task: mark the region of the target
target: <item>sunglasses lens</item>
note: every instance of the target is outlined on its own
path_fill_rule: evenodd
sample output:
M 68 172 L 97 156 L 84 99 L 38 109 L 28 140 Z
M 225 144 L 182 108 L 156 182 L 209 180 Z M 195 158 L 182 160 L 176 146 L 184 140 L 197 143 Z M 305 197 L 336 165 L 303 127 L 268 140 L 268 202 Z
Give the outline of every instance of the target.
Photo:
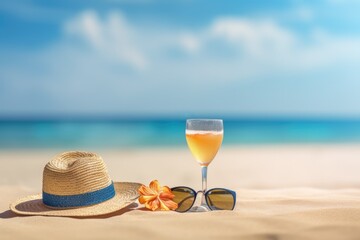
M 235 205 L 235 198 L 230 191 L 223 189 L 216 189 L 209 191 L 206 196 L 206 199 L 208 204 L 212 211 L 213 210 L 233 210 L 233 209 Z
M 177 187 L 172 189 L 172 192 L 175 196 L 172 200 L 178 204 L 178 208 L 175 210 L 178 212 L 185 212 L 189 210 L 192 206 L 195 200 L 195 194 L 191 189 L 183 187 Z

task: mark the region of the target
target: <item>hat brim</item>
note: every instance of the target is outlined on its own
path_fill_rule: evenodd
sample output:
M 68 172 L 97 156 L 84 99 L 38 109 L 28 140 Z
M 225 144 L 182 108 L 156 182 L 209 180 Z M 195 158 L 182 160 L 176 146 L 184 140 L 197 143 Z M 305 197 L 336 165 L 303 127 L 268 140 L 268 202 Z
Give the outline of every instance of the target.
M 136 201 L 139 196 L 138 189 L 142 185 L 138 183 L 124 182 L 114 182 L 115 192 L 116 192 L 114 197 L 104 202 L 94 205 L 83 207 L 78 208 L 62 209 L 58 209 L 50 208 L 43 204 L 42 199 L 42 194 L 28 196 L 20 199 L 16 201 L 10 205 L 10 210 L 18 214 L 23 215 L 55 216 L 76 217 L 98 216 L 108 214 L 119 210 L 127 206 Z

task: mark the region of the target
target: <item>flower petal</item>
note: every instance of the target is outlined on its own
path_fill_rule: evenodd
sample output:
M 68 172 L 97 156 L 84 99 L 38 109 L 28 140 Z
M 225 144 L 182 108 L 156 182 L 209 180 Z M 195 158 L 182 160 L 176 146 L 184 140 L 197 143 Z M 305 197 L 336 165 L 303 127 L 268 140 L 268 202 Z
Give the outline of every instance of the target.
M 172 193 L 170 188 L 168 186 L 164 186 L 161 188 L 161 192 Z
M 157 198 L 157 196 L 155 195 L 150 195 L 148 196 L 140 196 L 139 199 L 138 199 L 141 204 L 143 204 L 149 201 L 151 201 Z
M 166 204 L 166 206 L 168 210 L 176 210 L 178 208 L 178 204 L 171 200 L 166 199 L 162 199 L 161 201 L 165 206 Z
M 170 192 L 171 193 L 163 192 L 159 194 L 159 197 L 162 199 L 167 199 L 171 200 L 176 196 Z
M 149 185 L 150 188 L 154 191 L 158 193 L 161 191 L 160 185 L 158 181 L 159 180 L 153 180 Z
M 178 207 L 177 203 L 171 200 L 176 196 L 171 192 L 171 190 L 169 187 L 165 186 L 162 187 L 157 180 L 153 180 L 149 185 L 149 188 L 144 185 L 140 186 L 138 190 L 139 194 L 140 194 L 139 201 L 141 204 L 145 204 L 145 207 L 154 211 L 158 209 L 163 210 L 174 210 Z
M 157 195 L 157 192 L 153 191 L 151 188 L 147 187 L 144 185 L 142 185 L 138 190 L 140 195 Z
M 145 206 L 147 207 L 145 208 L 151 209 L 153 211 L 157 210 L 160 206 L 160 203 L 157 197 L 156 199 L 155 199 L 151 201 L 146 202 Z
M 160 201 L 160 210 L 165 211 L 166 211 L 170 210 L 165 203 L 161 200 Z

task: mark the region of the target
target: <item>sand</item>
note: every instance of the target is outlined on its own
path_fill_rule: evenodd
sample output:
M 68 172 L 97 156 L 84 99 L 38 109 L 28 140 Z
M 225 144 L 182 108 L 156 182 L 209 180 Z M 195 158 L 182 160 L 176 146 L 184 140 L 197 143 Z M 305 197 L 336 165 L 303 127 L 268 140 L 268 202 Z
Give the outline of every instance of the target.
M 358 172 L 360 168 L 360 145 L 280 145 L 276 146 L 244 146 L 224 147 L 209 168 L 209 187 L 226 187 L 237 191 L 237 205 L 234 211 L 221 211 L 202 213 L 151 212 L 136 203 L 121 211 L 99 218 L 89 218 L 85 219 L 50 217 L 27 217 L 17 216 L 8 210 L 9 203 L 20 197 L 41 192 L 42 169 L 48 160 L 65 149 L 0 151 L 0 239 L 167 239 L 343 239 L 360 239 L 360 178 Z M 103 157 L 108 167 L 110 176 L 115 180 L 148 183 L 154 178 L 171 187 L 178 185 L 187 185 L 199 190 L 201 185 L 200 169 L 186 148 L 168 149 L 154 149 L 94 150 Z

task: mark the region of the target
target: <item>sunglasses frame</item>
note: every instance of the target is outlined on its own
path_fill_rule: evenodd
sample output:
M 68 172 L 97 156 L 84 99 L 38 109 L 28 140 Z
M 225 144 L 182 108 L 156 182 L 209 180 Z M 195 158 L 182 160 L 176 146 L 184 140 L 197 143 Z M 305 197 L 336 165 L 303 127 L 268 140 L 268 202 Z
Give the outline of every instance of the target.
M 188 210 L 182 212 L 178 211 L 176 212 L 185 213 L 183 212 L 188 212 L 193 206 L 196 201 L 197 195 L 198 193 L 202 193 L 204 195 L 206 202 L 208 208 L 212 211 L 218 211 L 215 209 L 211 209 L 210 204 L 209 206 L 207 195 L 208 197 L 209 192 L 213 191 L 214 190 L 223 190 L 227 191 L 233 196 L 234 200 L 234 202 L 232 208 L 229 210 L 233 210 L 235 208 L 236 202 L 236 192 L 225 188 L 213 188 L 208 190 L 204 193 L 202 190 L 196 191 L 193 189 L 189 187 L 185 186 L 179 186 L 171 188 L 171 192 L 172 191 L 175 189 L 181 188 L 185 188 L 191 190 L 191 191 L 194 195 L 194 200 Z M 220 210 L 222 209 L 217 209 Z

